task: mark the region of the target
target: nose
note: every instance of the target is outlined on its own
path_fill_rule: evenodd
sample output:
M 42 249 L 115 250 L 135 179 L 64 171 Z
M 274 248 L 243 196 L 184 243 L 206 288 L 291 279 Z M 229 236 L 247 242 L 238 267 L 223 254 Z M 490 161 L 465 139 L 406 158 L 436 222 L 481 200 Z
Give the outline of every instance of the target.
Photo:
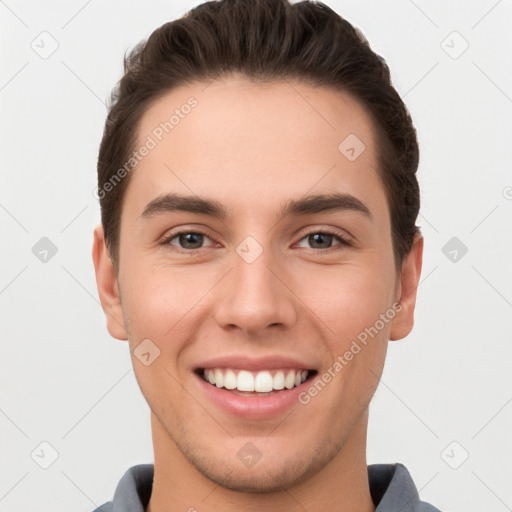
M 244 336 L 250 338 L 270 336 L 276 328 L 287 329 L 293 326 L 297 319 L 297 301 L 293 293 L 293 288 L 282 261 L 272 254 L 270 250 L 264 250 L 256 260 L 250 263 L 234 252 L 232 261 L 233 267 L 224 281 L 217 291 L 216 310 L 215 315 L 219 326 L 225 329 L 242 331 Z

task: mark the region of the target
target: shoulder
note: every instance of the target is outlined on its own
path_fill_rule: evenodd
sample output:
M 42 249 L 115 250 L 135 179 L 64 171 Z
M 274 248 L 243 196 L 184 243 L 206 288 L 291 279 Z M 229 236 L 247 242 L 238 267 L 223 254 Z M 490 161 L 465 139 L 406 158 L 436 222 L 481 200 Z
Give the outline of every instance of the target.
M 113 503 L 114 502 L 110 501 L 93 510 L 92 512 L 111 512 L 113 507 Z
M 154 464 L 142 464 L 131 467 L 127 470 L 119 482 L 115 491 L 113 500 L 105 503 L 92 512 L 110 512 L 122 510 L 124 512 L 143 512 L 149 501 L 152 489 L 154 470 Z
M 404 512 L 441 512 L 439 509 L 430 504 L 420 500 L 418 491 L 408 470 L 403 464 L 397 463 L 392 464 L 375 464 L 368 466 L 368 472 L 370 487 L 372 498 L 377 507 L 375 512 L 389 512 L 397 510 Z

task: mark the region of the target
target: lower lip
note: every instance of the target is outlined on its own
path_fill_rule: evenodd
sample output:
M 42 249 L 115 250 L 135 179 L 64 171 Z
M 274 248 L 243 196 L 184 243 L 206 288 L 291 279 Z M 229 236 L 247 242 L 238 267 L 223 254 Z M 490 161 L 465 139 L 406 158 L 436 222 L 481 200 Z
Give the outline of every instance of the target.
M 247 396 L 238 395 L 223 388 L 219 388 L 207 382 L 197 374 L 194 374 L 199 381 L 200 386 L 209 399 L 213 402 L 220 408 L 229 414 L 247 419 L 261 419 L 273 417 L 282 414 L 291 408 L 294 404 L 299 405 L 298 396 L 304 389 L 310 385 L 310 377 L 298 386 L 291 389 L 284 389 L 265 396 L 261 395 Z

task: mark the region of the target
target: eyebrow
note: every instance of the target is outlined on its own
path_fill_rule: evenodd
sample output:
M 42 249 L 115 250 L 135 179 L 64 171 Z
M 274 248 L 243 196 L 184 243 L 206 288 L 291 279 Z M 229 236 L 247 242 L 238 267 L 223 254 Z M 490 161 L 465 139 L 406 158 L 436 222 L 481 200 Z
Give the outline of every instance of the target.
M 279 215 L 280 219 L 290 216 L 298 216 L 325 212 L 348 211 L 358 212 L 372 220 L 372 216 L 368 207 L 360 200 L 353 195 L 342 193 L 307 196 L 297 200 L 288 200 L 281 208 Z M 210 199 L 197 196 L 170 193 L 158 197 L 148 203 L 140 217 L 146 219 L 158 215 L 176 211 L 207 215 L 221 219 L 227 219 L 230 215 L 230 211 L 220 202 Z

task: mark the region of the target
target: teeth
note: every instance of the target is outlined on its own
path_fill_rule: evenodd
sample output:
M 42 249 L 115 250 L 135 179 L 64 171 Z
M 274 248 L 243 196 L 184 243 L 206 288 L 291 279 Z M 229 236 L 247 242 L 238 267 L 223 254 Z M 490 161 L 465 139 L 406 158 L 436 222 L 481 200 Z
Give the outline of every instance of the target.
M 256 376 L 254 383 L 254 387 L 256 392 L 269 392 L 273 390 L 273 379 L 271 375 L 268 371 L 262 371 L 264 372 L 259 372 Z
M 274 375 L 273 380 L 273 389 L 277 390 L 281 390 L 284 389 L 285 381 L 284 372 L 280 370 Z M 306 374 L 307 376 L 307 372 L 306 370 Z
M 287 389 L 291 389 L 294 387 L 295 381 L 295 372 L 292 371 L 288 373 L 285 379 L 285 383 L 284 384 Z
M 221 370 L 217 369 L 216 369 L 214 373 L 215 379 L 215 385 L 220 388 L 223 387 L 224 383 L 224 378 L 222 373 Z
M 240 391 L 255 391 L 254 382 L 254 377 L 250 372 L 246 371 L 240 371 L 237 378 L 237 389 Z
M 244 370 L 227 369 L 216 368 L 214 369 L 205 369 L 203 373 L 203 379 L 219 388 L 225 388 L 229 390 L 237 389 L 239 391 L 266 393 L 274 390 L 291 389 L 299 385 L 306 380 L 309 374 L 308 370 L 292 370 L 286 369 L 274 371 L 266 370 L 258 372 L 252 372 Z
M 229 390 L 234 389 L 237 387 L 237 377 L 235 373 L 231 370 L 227 370 L 224 377 L 224 387 Z

